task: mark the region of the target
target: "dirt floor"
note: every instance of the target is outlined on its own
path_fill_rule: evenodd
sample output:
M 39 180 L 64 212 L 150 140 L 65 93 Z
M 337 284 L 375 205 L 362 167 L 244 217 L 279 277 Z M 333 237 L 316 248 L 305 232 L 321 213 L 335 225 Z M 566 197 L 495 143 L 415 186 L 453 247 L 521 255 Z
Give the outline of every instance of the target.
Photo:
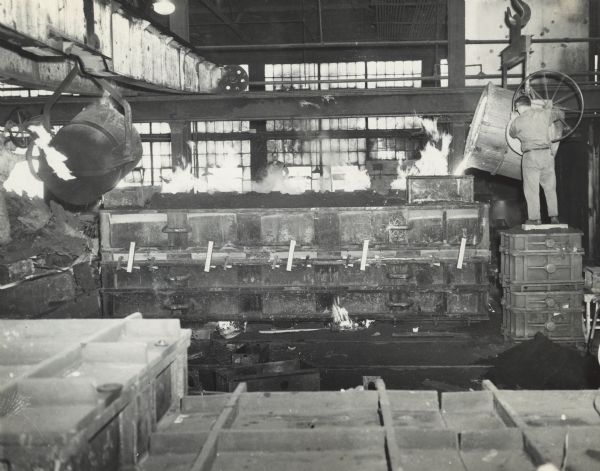
M 584 354 L 572 345 L 559 345 L 541 335 L 521 344 L 507 342 L 499 334 L 499 314 L 495 314 L 489 322 L 447 329 L 443 332 L 421 328 L 418 333 L 412 333 L 412 327 L 375 322 L 367 330 L 334 332 L 324 328 L 313 332 L 271 334 L 259 333 L 260 329 L 270 330 L 270 326 L 250 325 L 245 333 L 231 340 L 226 340 L 213 333 L 213 341 L 194 342 L 190 352 L 190 370 L 198 373 L 200 381 L 207 390 L 214 385 L 212 371 L 218 362 L 222 368 L 231 366 L 232 354 L 238 357 L 242 355 L 253 356 L 256 361 L 277 361 L 299 359 L 308 367 L 320 368 L 321 390 L 339 390 L 363 385 L 363 376 L 381 376 L 389 388 L 400 389 L 455 391 L 479 389 L 482 379 L 490 379 L 500 387 L 508 389 L 587 389 L 600 387 L 600 367 L 594 357 Z

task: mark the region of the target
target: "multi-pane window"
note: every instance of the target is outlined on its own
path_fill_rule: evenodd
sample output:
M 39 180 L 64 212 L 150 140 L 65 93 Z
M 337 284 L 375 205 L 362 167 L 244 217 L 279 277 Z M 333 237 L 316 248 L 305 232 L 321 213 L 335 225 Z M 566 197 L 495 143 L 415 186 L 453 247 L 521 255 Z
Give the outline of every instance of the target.
M 419 158 L 419 151 L 418 153 L 419 142 L 412 138 L 405 136 L 389 136 L 384 137 L 369 138 L 369 156 L 371 160 L 414 160 Z M 421 118 L 416 116 L 399 116 L 394 117 L 371 117 L 367 119 L 368 128 L 371 130 L 404 130 L 417 129 L 421 127 Z
M 448 67 L 449 67 L 447 59 L 441 59 L 440 62 L 440 76 L 444 77 L 448 77 Z M 440 80 L 440 86 L 443 87 L 448 87 L 448 79 L 446 78 Z
M 32 97 L 45 96 L 52 95 L 54 92 L 50 90 L 33 89 L 29 89 L 18 85 L 9 84 L 0 82 L 0 97 Z M 63 93 L 63 95 L 73 95 L 68 93 Z
M 312 63 L 303 63 L 301 64 L 265 64 L 265 81 L 275 83 L 267 83 L 265 87 L 266 91 L 281 90 L 303 89 L 318 90 L 319 88 L 317 81 L 319 77 L 318 64 Z M 309 81 L 314 83 L 295 83 L 295 82 Z
M 379 138 L 369 139 L 369 156 L 374 160 L 415 160 L 419 158 L 418 143 L 409 138 L 401 137 L 394 137 L 392 138 Z
M 329 119 L 295 120 L 279 120 L 267 121 L 266 126 L 267 131 L 295 131 L 295 136 L 288 138 L 267 139 L 268 162 L 279 161 L 285 164 L 289 171 L 288 178 L 292 179 L 291 188 L 317 191 L 331 191 L 348 189 L 357 172 L 364 172 L 367 158 L 367 138 L 358 136 L 352 137 L 346 134 L 366 129 L 366 118 L 329 118 Z
M 320 64 L 320 76 L 321 80 L 340 80 L 340 82 L 325 82 L 321 83 L 321 89 L 323 90 L 339 88 L 365 88 L 365 61 L 359 62 L 324 63 Z M 351 81 L 344 82 L 343 79 L 350 79 Z
M 267 159 L 269 163 L 278 161 L 284 163 L 288 170 L 288 178 L 292 179 L 293 188 L 300 188 L 305 191 L 310 190 L 318 190 L 319 186 L 321 159 L 320 143 L 317 139 L 272 139 L 267 141 Z
M 298 64 L 265 64 L 265 71 L 266 91 L 299 89 L 324 90 L 346 88 L 411 87 L 421 87 L 422 81 L 414 78 L 422 77 L 422 60 L 397 60 L 395 61 L 366 61 Z
M 173 172 L 173 166 L 171 146 L 171 132 L 169 123 L 163 122 L 133 123 L 139 133 L 142 140 L 142 146 L 143 150 L 142 157 L 138 165 L 134 170 L 124 177 L 119 186 L 146 185 L 154 185 L 159 186 L 163 183 L 171 180 Z
M 248 121 L 200 121 L 192 123 L 192 171 L 197 181 L 196 190 L 202 192 L 222 191 L 243 192 L 251 191 L 252 186 L 250 141 L 249 136 L 250 127 Z
M 368 88 L 397 87 L 421 87 L 421 80 L 393 80 L 394 78 L 411 77 L 420 77 L 422 74 L 422 62 L 418 60 L 416 61 L 406 61 L 398 60 L 396 61 L 371 61 L 367 62 L 367 77 L 370 79 L 385 79 L 377 81 L 368 81 Z

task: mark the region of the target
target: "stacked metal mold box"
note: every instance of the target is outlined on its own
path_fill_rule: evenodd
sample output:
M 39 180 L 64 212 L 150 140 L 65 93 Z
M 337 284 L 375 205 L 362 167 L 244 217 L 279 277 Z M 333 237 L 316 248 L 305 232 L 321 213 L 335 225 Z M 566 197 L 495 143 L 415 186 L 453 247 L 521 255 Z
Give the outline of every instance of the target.
M 148 452 L 151 435 L 160 420 L 170 411 L 178 410 L 180 401 L 187 392 L 187 349 L 190 344 L 190 331 L 181 329 L 178 319 L 144 319 L 138 314 L 122 319 L 0 320 L 0 468 L 13 471 L 48 470 L 106 470 L 135 469 L 140 459 Z
M 474 202 L 432 202 L 407 204 L 403 201 L 370 193 L 366 195 L 318 194 L 319 207 L 306 195 L 230 195 L 225 208 L 223 195 L 161 195 L 154 209 L 107 209 L 101 212 L 101 232 L 103 307 L 106 316 L 120 316 L 134 310 L 149 316 L 175 316 L 189 321 L 230 320 L 259 321 L 320 321 L 329 319 L 334 298 L 355 318 L 432 321 L 474 321 L 487 319 L 489 244 L 488 205 Z M 363 199 L 364 206 L 344 206 L 345 202 L 357 203 Z M 264 202 L 269 207 L 246 207 Z
M 376 390 L 303 392 L 245 392 L 243 383 L 231 394 L 189 396 L 183 399 L 181 409 L 163 418 L 152 436 L 149 455 L 139 464 L 139 471 L 187 470 L 236 470 L 259 471 L 275 469 L 298 470 L 314 469 L 335 471 L 362 470 L 533 471 L 545 468 L 579 470 L 598 470 L 597 444 L 600 440 L 600 418 L 593 408 L 598 390 L 544 391 L 535 390 L 523 391 L 500 390 L 484 379 L 482 391 L 453 392 L 388 390 L 379 378 L 375 383 Z
M 516 227 L 501 233 L 501 277 L 503 288 L 503 335 L 513 340 L 521 340 L 533 337 L 538 331 L 557 341 L 575 342 L 582 339 L 583 293 L 582 234 L 579 230 L 568 228 L 560 229 L 556 228 L 532 230 Z

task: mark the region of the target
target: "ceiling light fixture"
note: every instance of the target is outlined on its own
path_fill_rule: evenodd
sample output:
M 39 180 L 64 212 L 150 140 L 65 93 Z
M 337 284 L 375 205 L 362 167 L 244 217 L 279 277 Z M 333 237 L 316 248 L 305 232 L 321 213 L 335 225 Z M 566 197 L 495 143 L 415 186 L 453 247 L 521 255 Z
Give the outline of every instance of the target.
M 153 4 L 153 9 L 157 14 L 162 15 L 168 15 L 172 14 L 175 10 L 175 5 L 172 0 L 155 0 Z

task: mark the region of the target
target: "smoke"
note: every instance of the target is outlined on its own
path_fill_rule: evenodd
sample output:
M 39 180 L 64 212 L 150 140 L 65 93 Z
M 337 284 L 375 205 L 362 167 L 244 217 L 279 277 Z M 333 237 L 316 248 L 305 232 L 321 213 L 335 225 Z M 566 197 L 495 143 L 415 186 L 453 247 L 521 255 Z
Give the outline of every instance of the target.
M 334 166 L 331 168 L 332 190 L 355 191 L 366 190 L 370 189 L 371 183 L 370 177 L 366 169 L 359 169 L 358 167 L 351 165 L 346 165 L 344 166 Z
M 407 176 L 426 175 L 431 176 L 448 174 L 448 157 L 452 140 L 452 136 L 438 128 L 437 119 L 421 118 L 420 123 L 428 138 L 428 141 L 425 146 L 420 152 L 420 159 L 412 162 L 401 162 L 398 166 L 398 178 L 391 183 L 391 189 L 396 190 L 406 190 L 406 180 Z
M 191 165 L 187 165 L 185 168 L 179 167 L 175 168 L 170 181 L 162 183 L 161 193 L 168 193 L 172 194 L 177 193 L 188 193 L 195 190 L 198 184 L 198 179 L 191 173 Z
M 66 181 L 75 179 L 76 177 L 72 174 L 70 170 L 66 165 L 67 157 L 50 145 L 53 136 L 41 125 L 32 125 L 28 128 L 30 132 L 38 136 L 34 141 L 37 146 L 44 152 L 46 161 L 49 166 L 59 178 Z
M 253 190 L 260 193 L 278 192 L 286 194 L 302 194 L 306 189 L 306 185 L 301 178 L 296 178 L 290 177 L 287 170 L 282 164 L 276 162 L 267 166 L 265 170 L 264 175 L 259 181 L 254 183 Z

